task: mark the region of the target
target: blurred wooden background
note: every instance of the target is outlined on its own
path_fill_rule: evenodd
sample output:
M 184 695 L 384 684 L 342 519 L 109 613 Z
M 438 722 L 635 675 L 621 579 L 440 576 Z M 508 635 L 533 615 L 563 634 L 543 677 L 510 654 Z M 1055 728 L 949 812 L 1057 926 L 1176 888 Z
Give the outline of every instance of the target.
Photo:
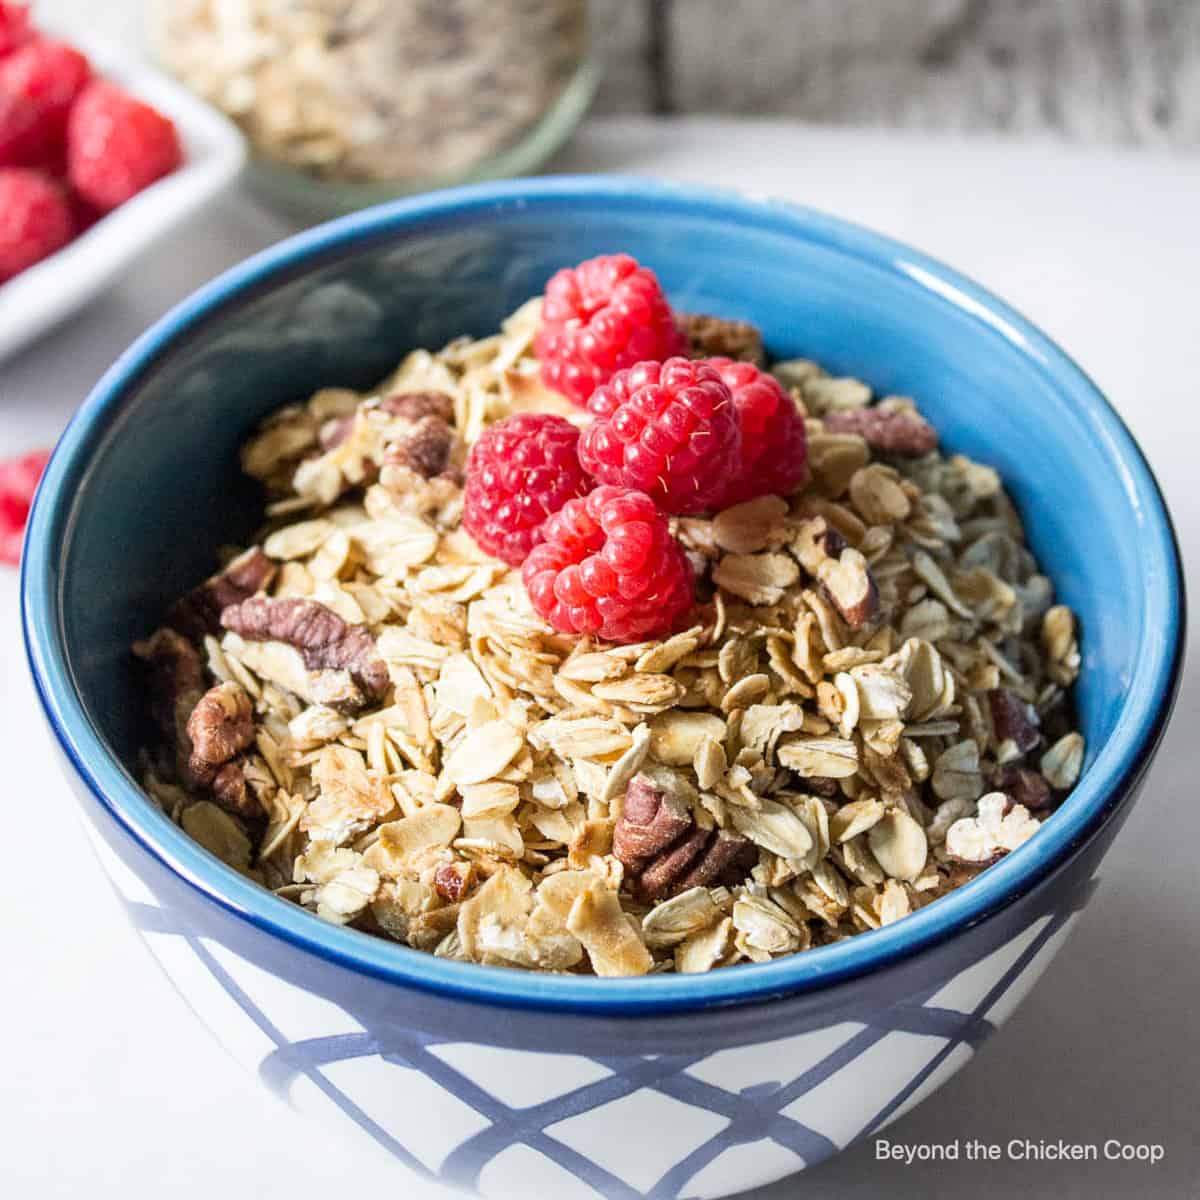
M 1082 142 L 1200 147 L 1200 0 L 593 0 L 597 40 L 606 73 L 595 110 L 602 113 L 708 113 L 787 116 L 818 123 L 900 126 L 947 130 L 1054 134 Z M 45 13 L 77 21 L 81 15 L 98 32 L 136 41 L 144 0 L 33 0 Z
M 1079 142 L 1200 146 L 1200 0 L 595 0 L 599 43 L 607 71 L 597 109 L 608 112 L 710 113 L 789 116 L 810 122 L 1057 134 Z

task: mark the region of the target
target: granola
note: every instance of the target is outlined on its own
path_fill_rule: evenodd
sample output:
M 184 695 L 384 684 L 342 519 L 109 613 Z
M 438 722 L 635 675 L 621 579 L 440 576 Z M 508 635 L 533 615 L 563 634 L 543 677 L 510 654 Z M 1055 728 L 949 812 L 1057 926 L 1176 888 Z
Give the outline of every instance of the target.
M 380 0 L 264 0 L 155 0 L 150 9 L 152 39 L 164 63 L 187 85 L 239 124 L 260 158 L 334 181 L 394 182 L 466 173 L 518 143 L 557 102 L 586 59 L 588 33 L 586 0 L 438 0 L 437 4 L 385 3 Z
M 1019 518 L 993 469 L 939 449 L 936 433 L 908 398 L 875 399 L 868 385 L 796 359 L 772 368 L 807 421 L 810 479 L 793 497 L 764 496 L 713 514 L 670 519 L 698 580 L 689 626 L 659 640 L 618 646 L 556 631 L 535 615 L 518 571 L 482 553 L 462 527 L 464 461 L 482 431 L 513 412 L 548 411 L 588 420 L 542 384 L 533 350 L 540 304 L 530 301 L 490 337 L 414 352 L 373 392 L 325 389 L 269 418 L 242 451 L 242 466 L 267 489 L 266 521 L 258 541 L 185 599 L 137 652 L 149 670 L 148 697 L 158 732 L 142 763 L 145 790 L 182 827 L 230 866 L 327 920 L 468 962 L 611 975 L 702 971 L 796 953 L 899 920 L 964 883 L 1035 834 L 1079 776 L 1085 755 L 1068 694 L 1081 666 L 1077 624 L 1026 547 Z M 688 324 L 691 334 L 756 358 L 762 341 L 751 327 L 707 318 Z

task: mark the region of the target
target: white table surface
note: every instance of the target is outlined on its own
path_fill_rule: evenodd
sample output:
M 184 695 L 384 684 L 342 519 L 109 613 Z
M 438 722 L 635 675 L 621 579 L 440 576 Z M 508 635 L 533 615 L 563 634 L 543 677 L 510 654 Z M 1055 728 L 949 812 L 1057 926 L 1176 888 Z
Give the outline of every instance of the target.
M 0 570 L 0 753 L 7 850 L 0 876 L 0 932 L 7 964 L 0 987 L 0 1186 L 8 1196 L 172 1197 L 338 1195 L 346 1188 L 415 1198 L 434 1195 L 378 1162 L 348 1161 L 333 1136 L 289 1113 L 218 1051 L 127 929 L 85 842 L 49 754 L 19 646 L 15 572 Z M 1137 435 L 1164 485 L 1199 592 L 1200 315 L 1196 282 L 1200 277 L 1200 160 L 1149 154 L 1076 152 L 1051 145 L 971 141 L 698 121 L 662 128 L 642 120 L 594 122 L 559 161 L 561 169 L 625 171 L 744 186 L 816 205 L 908 240 L 962 268 L 1016 304 L 1066 346 L 1109 394 Z M 1106 861 L 1099 894 L 1034 994 L 970 1067 L 888 1133 L 909 1143 L 1022 1138 L 1161 1143 L 1167 1156 L 1158 1166 L 997 1162 L 905 1166 L 876 1160 L 869 1144 L 760 1196 L 956 1197 L 968 1187 L 989 1195 L 1186 1197 L 1200 1194 L 1196 997 L 1200 987 L 1200 922 L 1196 921 L 1200 683 L 1193 670 L 1147 791 Z M 0 368 L 0 455 L 51 441 L 104 367 L 146 324 L 209 277 L 287 230 L 233 196 L 69 325 Z

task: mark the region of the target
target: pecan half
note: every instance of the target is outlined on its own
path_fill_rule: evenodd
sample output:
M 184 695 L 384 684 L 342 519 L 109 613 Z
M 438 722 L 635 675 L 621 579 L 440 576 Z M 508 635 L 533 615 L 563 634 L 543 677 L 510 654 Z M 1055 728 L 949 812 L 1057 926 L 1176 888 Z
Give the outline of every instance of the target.
M 625 866 L 637 870 L 647 861 L 669 847 L 692 827 L 693 820 L 690 809 L 684 801 L 659 789 L 645 775 L 636 775 L 627 787 L 621 819 L 617 821 L 613 835 L 613 849 L 617 857 Z
M 662 790 L 643 774 L 633 778 L 627 790 L 623 812 L 614 829 L 613 848 L 618 859 L 625 865 L 639 898 L 649 901 L 660 900 L 697 886 L 713 886 L 725 882 L 739 882 L 758 861 L 758 851 L 748 839 L 729 831 L 698 828 L 686 802 Z
M 895 409 L 869 408 L 833 410 L 823 417 L 825 429 L 831 432 L 859 434 L 874 451 L 901 457 L 920 457 L 933 451 L 938 445 L 938 433 L 928 422 L 915 413 Z
M 177 770 L 184 776 L 191 750 L 187 729 L 188 717 L 205 692 L 203 665 L 196 647 L 174 629 L 161 628 L 145 641 L 134 644 L 134 654 L 146 665 L 149 714 L 175 752 Z
M 206 634 L 216 634 L 220 628 L 220 614 L 224 608 L 238 603 L 266 588 L 273 579 L 277 569 L 276 564 L 256 545 L 233 560 L 219 573 L 211 577 L 174 604 L 168 614 L 168 622 L 174 629 L 195 641 L 201 641 Z
M 447 472 L 456 442 L 456 434 L 443 418 L 434 414 L 419 419 L 391 442 L 386 453 L 386 463 L 407 467 L 427 480 Z
M 230 762 L 221 767 L 211 782 L 209 790 L 217 804 L 228 812 L 250 820 L 261 820 L 264 815 L 261 804 L 247 786 L 242 760 L 238 759 Z
M 379 409 L 391 416 L 401 417 L 414 422 L 430 416 L 438 417 L 444 422 L 449 423 L 453 417 L 453 399 L 447 394 L 436 391 L 397 393 L 384 398 L 379 404 Z
M 365 626 L 348 624 L 331 609 L 317 601 L 301 598 L 272 599 L 265 596 L 254 596 L 223 610 L 220 621 L 223 627 L 249 640 L 282 642 L 299 650 L 308 671 L 346 671 L 357 686 L 374 699 L 382 698 L 390 684 L 388 670 L 376 647 L 373 637 Z
M 741 882 L 758 863 L 758 849 L 747 837 L 724 830 L 715 830 L 709 838 L 698 859 L 694 859 L 690 871 L 674 884 L 672 891 L 678 893 L 697 886 L 714 886 L 724 883 Z
M 995 688 L 988 691 L 987 696 L 997 742 L 1011 740 L 1023 755 L 1037 746 L 1041 740 L 1040 732 L 1030 719 L 1026 706 L 1010 690 L 1003 688 Z
M 254 742 L 253 707 L 251 698 L 238 683 L 221 683 L 207 691 L 197 703 L 187 721 L 186 730 L 191 743 L 188 765 L 190 782 L 195 786 L 208 786 L 220 770 Z
M 726 357 L 763 366 L 765 361 L 763 343 L 760 331 L 748 322 L 722 318 L 705 314 L 676 314 L 676 322 L 688 340 L 693 358 L 712 357 Z
M 1005 794 L 1013 805 L 1023 805 L 1027 810 L 1036 811 L 1052 807 L 1054 800 L 1052 788 L 1039 772 L 1030 768 L 1008 765 L 997 769 L 990 775 L 990 787 Z

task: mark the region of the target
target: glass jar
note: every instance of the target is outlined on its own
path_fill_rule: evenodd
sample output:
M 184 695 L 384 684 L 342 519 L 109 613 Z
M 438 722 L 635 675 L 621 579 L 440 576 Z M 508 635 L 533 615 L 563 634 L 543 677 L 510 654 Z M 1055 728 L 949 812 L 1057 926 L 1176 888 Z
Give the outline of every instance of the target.
M 595 89 L 597 70 L 589 54 L 588 0 L 150 0 L 153 43 L 162 62 L 186 85 L 234 119 L 247 135 L 253 154 L 250 182 L 272 204 L 306 220 L 349 211 L 408 192 L 535 170 L 567 137 L 584 113 Z

